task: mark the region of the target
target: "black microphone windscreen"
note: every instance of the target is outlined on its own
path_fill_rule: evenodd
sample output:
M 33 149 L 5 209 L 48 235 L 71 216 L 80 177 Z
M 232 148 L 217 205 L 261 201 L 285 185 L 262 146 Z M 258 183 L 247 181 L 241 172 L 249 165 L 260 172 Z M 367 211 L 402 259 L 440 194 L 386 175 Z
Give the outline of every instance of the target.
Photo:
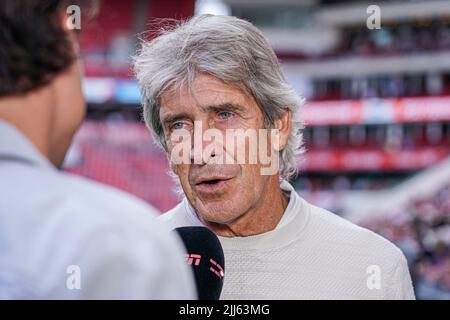
M 186 257 L 187 263 L 193 268 L 198 295 L 200 300 L 218 300 L 222 290 L 225 267 L 224 256 L 223 249 L 217 236 L 212 231 L 205 227 L 200 227 L 181 227 L 175 229 L 181 238 L 187 250 Z

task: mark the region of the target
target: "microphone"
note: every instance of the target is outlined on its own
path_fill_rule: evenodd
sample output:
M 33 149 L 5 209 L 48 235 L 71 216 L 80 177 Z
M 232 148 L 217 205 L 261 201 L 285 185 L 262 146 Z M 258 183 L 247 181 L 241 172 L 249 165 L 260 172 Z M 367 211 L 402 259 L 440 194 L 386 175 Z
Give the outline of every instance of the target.
M 191 266 L 194 273 L 199 300 L 218 300 L 222 290 L 225 267 L 224 262 L 224 255 L 222 247 L 218 238 L 212 231 L 205 227 L 194 227 L 181 227 L 175 229 L 181 238 L 186 248 L 187 252 L 185 255 L 187 263 Z

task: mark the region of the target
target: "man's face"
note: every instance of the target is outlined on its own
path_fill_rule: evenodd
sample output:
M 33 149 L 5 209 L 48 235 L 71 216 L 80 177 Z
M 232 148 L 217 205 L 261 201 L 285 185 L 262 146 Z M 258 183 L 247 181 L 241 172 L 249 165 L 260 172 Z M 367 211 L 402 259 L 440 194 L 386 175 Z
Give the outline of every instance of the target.
M 202 219 L 208 222 L 223 224 L 229 224 L 243 215 L 258 204 L 265 195 L 270 192 L 267 187 L 269 179 L 278 180 L 278 176 L 261 175 L 261 163 L 252 163 L 237 161 L 233 163 L 220 164 L 214 159 L 219 159 L 220 154 L 226 154 L 236 160 L 238 153 L 239 143 L 235 144 L 235 150 L 227 149 L 227 143 L 222 143 L 203 163 L 193 162 L 186 164 L 171 164 L 173 170 L 178 176 L 185 194 Z M 161 98 L 160 119 L 163 126 L 169 156 L 176 145 L 171 137 L 179 130 L 186 130 L 193 133 L 195 125 L 201 124 L 202 133 L 209 129 L 216 129 L 221 131 L 225 138 L 227 129 L 252 129 L 257 132 L 264 127 L 262 111 L 251 96 L 236 88 L 228 85 L 209 75 L 200 74 L 195 79 L 191 89 L 173 90 L 163 94 Z M 244 147 L 247 157 L 255 150 L 249 151 L 250 144 L 246 143 Z M 197 140 L 193 139 L 191 158 L 194 153 L 200 151 L 194 145 Z M 202 145 L 203 149 L 207 147 L 208 143 L 203 141 Z

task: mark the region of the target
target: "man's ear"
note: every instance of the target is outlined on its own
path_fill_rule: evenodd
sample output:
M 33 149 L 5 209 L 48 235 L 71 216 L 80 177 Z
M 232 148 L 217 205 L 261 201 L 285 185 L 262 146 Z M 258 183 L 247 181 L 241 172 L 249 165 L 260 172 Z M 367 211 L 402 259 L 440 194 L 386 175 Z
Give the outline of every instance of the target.
M 274 125 L 274 129 L 277 129 L 278 141 L 278 151 L 280 151 L 284 149 L 288 142 L 292 127 L 292 113 L 291 109 L 287 108 L 283 114 L 275 120 Z
M 79 40 L 79 34 L 81 26 L 81 10 L 79 6 L 73 5 L 69 5 L 67 8 L 65 7 L 60 11 L 59 20 L 60 25 L 66 34 L 69 41 L 72 45 L 74 54 L 75 56 L 79 56 L 80 51 Z

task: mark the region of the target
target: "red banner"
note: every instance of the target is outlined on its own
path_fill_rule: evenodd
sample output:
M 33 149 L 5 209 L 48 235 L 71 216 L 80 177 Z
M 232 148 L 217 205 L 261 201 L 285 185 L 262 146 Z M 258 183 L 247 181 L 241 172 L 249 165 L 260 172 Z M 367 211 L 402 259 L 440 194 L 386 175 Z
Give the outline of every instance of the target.
M 332 125 L 368 124 L 387 123 L 419 122 L 442 121 L 450 121 L 450 96 L 444 96 L 442 97 L 423 97 L 411 98 L 389 99 L 350 100 L 334 101 L 315 101 L 307 102 L 301 113 L 301 117 L 307 126 Z
M 446 158 L 450 153 L 450 147 L 436 147 L 434 148 L 420 148 L 412 150 L 405 150 L 392 152 L 376 150 L 334 150 L 312 151 L 307 151 L 300 165 L 300 170 L 305 171 L 373 171 L 416 170 L 425 168 L 434 164 Z

